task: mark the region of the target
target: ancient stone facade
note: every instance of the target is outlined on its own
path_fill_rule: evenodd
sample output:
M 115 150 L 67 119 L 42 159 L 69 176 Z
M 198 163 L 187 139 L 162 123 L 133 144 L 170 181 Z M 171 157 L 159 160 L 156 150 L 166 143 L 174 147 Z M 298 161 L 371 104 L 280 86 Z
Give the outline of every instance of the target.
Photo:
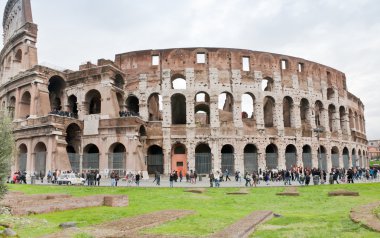
M 99 59 L 96 65 L 89 63 L 80 66 L 78 71 L 61 71 L 37 64 L 37 52 L 35 47 L 37 28 L 33 22 L 29 0 L 9 0 L 4 13 L 4 47 L 1 52 L 1 80 L 0 95 L 1 109 L 13 118 L 17 152 L 13 169 L 45 173 L 49 170 L 60 169 L 86 170 L 95 168 L 105 174 L 112 170 L 125 171 L 143 171 L 167 173 L 172 170 L 196 170 L 200 173 L 207 173 L 212 169 L 249 171 L 267 168 L 289 168 L 295 165 L 328 169 L 335 167 L 368 166 L 364 112 L 364 106 L 360 99 L 347 91 L 345 74 L 328 66 L 298 58 L 284 55 L 240 49 L 210 48 L 190 48 L 136 51 L 116 55 L 114 61 Z M 9 18 L 16 19 L 23 24 L 14 24 Z

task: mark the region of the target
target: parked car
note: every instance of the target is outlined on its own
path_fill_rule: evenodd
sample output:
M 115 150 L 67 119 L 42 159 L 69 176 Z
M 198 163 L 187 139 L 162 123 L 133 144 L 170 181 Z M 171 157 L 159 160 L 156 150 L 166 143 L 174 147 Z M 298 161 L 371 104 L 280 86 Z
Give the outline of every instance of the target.
M 85 179 L 80 177 L 74 173 L 63 173 L 65 174 L 61 174 L 57 179 L 56 183 L 59 185 L 65 184 L 68 185 L 84 185 L 85 181 Z

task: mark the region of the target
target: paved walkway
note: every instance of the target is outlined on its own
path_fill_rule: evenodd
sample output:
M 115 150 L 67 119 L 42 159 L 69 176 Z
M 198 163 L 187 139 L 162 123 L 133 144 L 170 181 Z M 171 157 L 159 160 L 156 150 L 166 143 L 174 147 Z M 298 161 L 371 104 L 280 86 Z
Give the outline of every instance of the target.
M 179 181 L 173 183 L 173 187 L 195 188 L 200 187 L 210 187 L 210 183 L 208 177 L 203 177 L 201 181 L 197 180 L 195 184 L 190 183 L 185 180 Z M 140 181 L 140 187 L 170 187 L 169 177 L 161 175 L 160 186 L 156 185 L 156 182 L 153 182 L 154 178 L 150 177 L 149 179 L 144 179 Z M 231 181 L 220 182 L 220 187 L 245 187 L 245 180 L 241 178 L 241 181 L 236 182 L 234 178 L 231 178 Z M 281 186 L 281 187 L 285 186 L 284 182 L 271 182 L 267 186 L 265 182 L 261 181 L 260 184 L 257 184 L 257 187 L 277 187 Z M 136 187 L 136 183 L 128 183 L 125 179 L 121 179 L 118 183 L 118 187 Z M 102 178 L 100 182 L 100 186 L 111 186 L 111 180 L 108 178 Z M 375 180 L 355 180 L 354 183 L 379 183 L 380 179 Z M 305 186 L 300 184 L 296 180 L 289 185 L 285 185 L 288 186 Z M 36 185 L 46 185 L 46 178 L 42 184 L 40 180 L 36 180 Z M 27 183 L 30 184 L 30 179 L 31 178 L 27 179 Z M 314 186 L 312 180 L 309 186 Z M 323 185 L 329 185 L 327 182 Z M 345 182 L 340 184 L 346 184 Z M 62 186 L 67 186 L 65 185 L 59 185 Z

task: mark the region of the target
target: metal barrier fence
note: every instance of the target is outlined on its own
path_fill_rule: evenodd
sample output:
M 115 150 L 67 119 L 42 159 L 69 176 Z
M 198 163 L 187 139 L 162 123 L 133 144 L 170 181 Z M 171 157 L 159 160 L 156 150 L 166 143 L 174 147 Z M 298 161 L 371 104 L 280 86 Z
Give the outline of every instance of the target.
M 27 157 L 27 153 L 20 153 L 19 155 L 18 166 L 18 170 L 21 171 L 26 171 Z
M 164 171 L 163 166 L 163 156 L 162 154 L 154 155 L 156 154 L 151 155 L 153 154 L 147 156 L 147 169 L 149 174 L 154 174 L 156 170 L 157 171 L 161 173 L 161 175 Z
M 38 152 L 36 153 L 35 164 L 35 170 L 38 175 L 42 173 L 42 175 L 45 175 L 46 169 L 46 152 Z
M 97 153 L 85 153 L 84 155 L 83 153 L 82 169 L 85 170 L 99 170 L 99 154 Z
M 277 153 L 266 153 L 266 167 L 269 169 L 277 169 L 278 167 L 278 157 Z
M 74 153 L 68 153 L 68 156 L 72 171 L 76 173 L 79 173 L 80 171 L 80 154 Z
M 326 154 L 321 154 L 321 157 L 320 156 L 320 154 L 318 154 L 318 168 L 322 168 L 320 169 L 327 171 L 327 165 Z M 323 159 L 319 159 L 321 158 L 322 158 Z
M 285 153 L 285 159 L 286 169 L 290 169 L 295 165 L 297 165 L 296 153 Z
M 125 153 L 112 153 L 108 154 L 108 166 L 109 170 L 125 170 L 126 168 L 126 158 Z
M 339 165 L 339 154 L 331 154 L 332 166 L 333 168 L 337 168 L 341 167 Z
M 303 164 L 304 168 L 311 168 L 309 169 L 313 168 L 312 161 L 312 154 L 310 153 L 303 153 L 302 156 Z
M 221 163 L 222 171 L 220 172 L 224 173 L 227 168 L 230 174 L 231 174 L 235 172 L 234 165 L 234 154 L 230 153 L 223 153 L 221 159 Z
M 247 172 L 252 173 L 254 171 L 258 171 L 258 157 L 257 153 L 244 153 L 244 172 Z
M 196 170 L 198 174 L 208 174 L 211 170 L 212 166 L 211 165 L 211 153 L 195 153 L 195 170 Z
M 347 155 L 343 155 L 343 167 L 346 169 L 350 168 L 349 167 L 349 156 Z

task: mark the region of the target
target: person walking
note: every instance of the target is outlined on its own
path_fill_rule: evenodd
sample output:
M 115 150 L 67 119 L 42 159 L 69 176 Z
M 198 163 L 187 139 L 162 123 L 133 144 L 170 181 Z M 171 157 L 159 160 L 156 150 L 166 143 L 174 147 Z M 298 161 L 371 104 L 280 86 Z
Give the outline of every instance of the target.
M 213 187 L 214 178 L 214 174 L 212 170 L 211 170 L 209 174 L 210 183 L 210 187 Z
M 135 182 L 137 187 L 139 187 L 140 177 L 140 173 L 138 172 L 135 176 Z
M 230 182 L 231 180 L 229 177 L 229 172 L 227 168 L 225 171 L 225 178 L 226 176 L 225 181 L 229 180 Z
M 96 173 L 96 182 L 99 187 L 100 185 L 101 176 L 98 170 Z
M 179 174 L 180 182 L 181 182 L 183 177 L 182 170 L 180 170 Z
M 249 183 L 249 186 L 252 186 L 251 181 L 251 180 L 250 176 L 248 172 L 245 172 L 244 178 L 246 182 L 245 185 L 247 187 Z
M 171 172 L 169 176 L 170 187 L 173 187 L 173 183 L 175 178 L 174 177 L 174 172 Z

